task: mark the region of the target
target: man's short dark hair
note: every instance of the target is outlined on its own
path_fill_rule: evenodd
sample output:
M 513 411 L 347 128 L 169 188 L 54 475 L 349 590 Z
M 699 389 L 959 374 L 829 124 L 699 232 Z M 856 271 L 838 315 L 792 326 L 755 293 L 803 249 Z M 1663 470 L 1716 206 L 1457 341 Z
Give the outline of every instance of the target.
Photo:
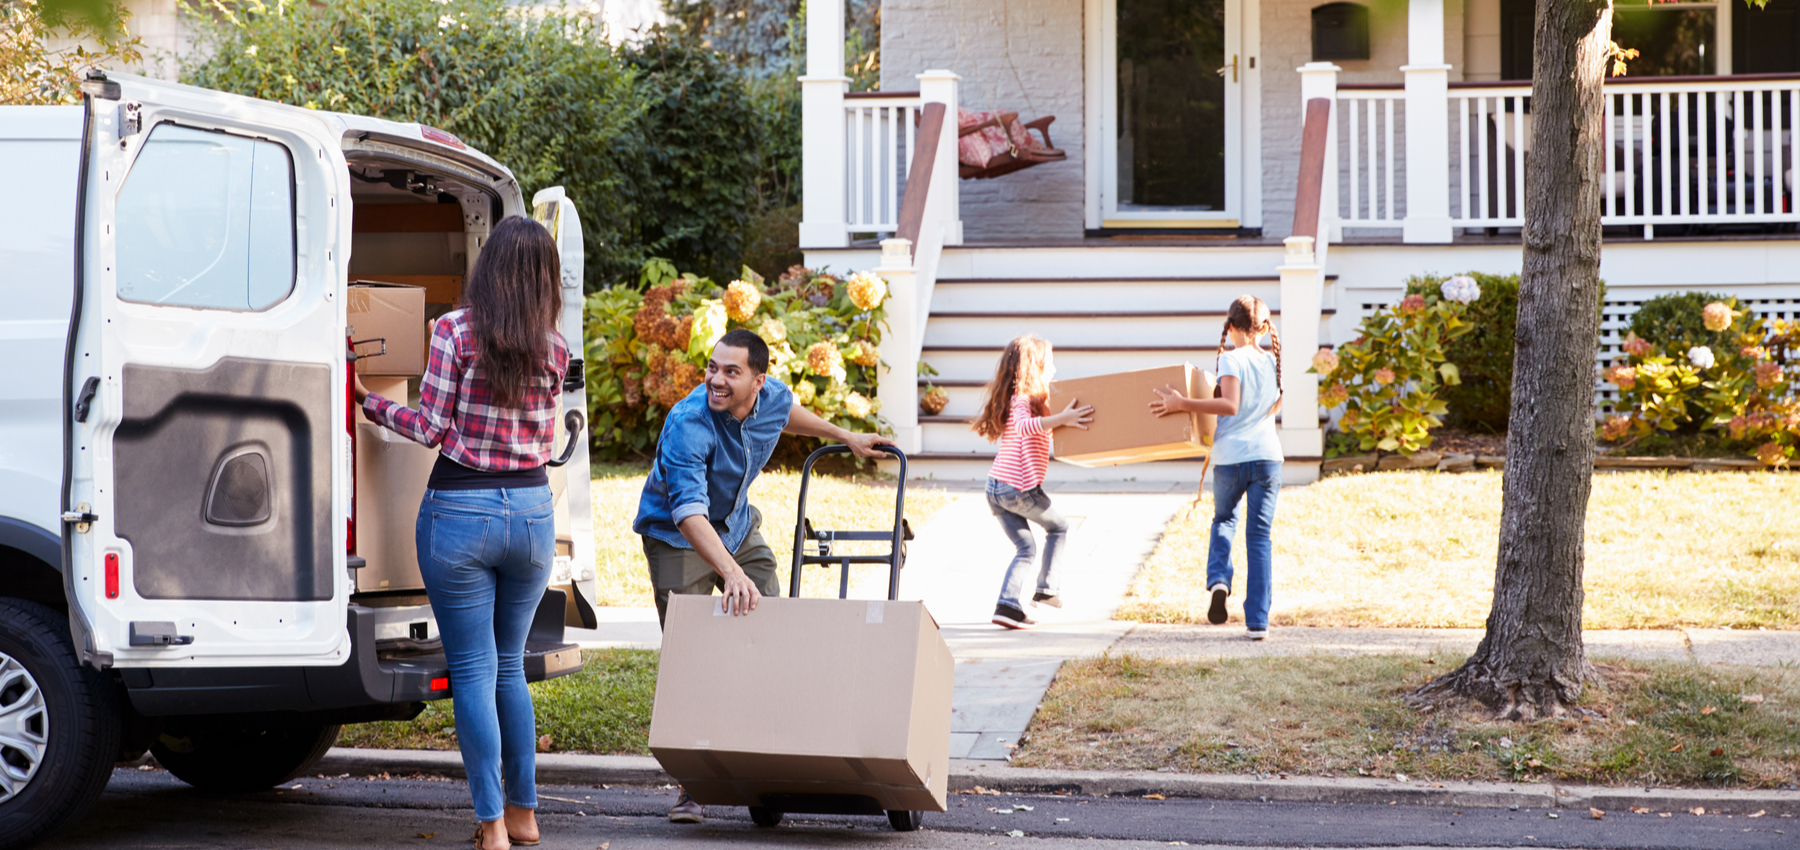
M 729 332 L 719 339 L 718 344 L 747 350 L 749 366 L 758 374 L 766 373 L 769 360 L 769 349 L 764 340 L 754 332 L 744 329 L 737 329 Z

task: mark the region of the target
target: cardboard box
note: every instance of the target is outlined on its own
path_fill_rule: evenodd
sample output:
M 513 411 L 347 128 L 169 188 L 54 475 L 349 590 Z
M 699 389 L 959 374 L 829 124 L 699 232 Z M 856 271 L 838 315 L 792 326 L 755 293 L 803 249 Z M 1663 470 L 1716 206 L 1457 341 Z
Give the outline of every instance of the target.
M 373 344 L 357 346 L 356 372 L 362 376 L 394 376 L 415 377 L 423 374 L 426 363 L 427 339 L 425 320 L 425 289 L 420 287 L 362 281 L 356 281 L 348 287 L 347 321 L 353 330 L 352 340 L 385 339 L 386 353 L 377 355 L 382 347 Z
M 359 276 L 357 282 L 382 283 L 419 287 L 425 289 L 425 303 L 450 307 L 460 302 L 465 276 L 459 275 L 364 274 Z
M 366 418 L 358 408 L 356 432 L 357 552 L 368 564 L 356 572 L 357 592 L 423 589 L 416 549 L 416 519 L 430 473 L 440 452 L 418 444 Z M 371 392 L 404 404 L 409 397 L 406 377 L 364 377 L 364 384 Z
M 1065 427 L 1054 432 L 1055 459 L 1079 466 L 1090 467 L 1204 456 L 1210 452 L 1217 416 L 1209 414 L 1155 416 L 1148 406 L 1156 397 L 1152 390 L 1172 385 L 1193 398 L 1212 398 L 1215 384 L 1212 374 L 1185 363 L 1164 367 L 1052 382 L 1047 405 L 1051 413 L 1062 411 L 1072 398 L 1095 408 L 1088 431 Z
M 757 610 L 745 616 L 726 615 L 718 596 L 674 595 L 669 600 L 649 742 L 653 755 L 696 801 L 706 805 L 767 806 L 788 811 L 810 811 L 801 802 L 814 795 L 836 795 L 831 800 L 855 804 L 859 795 L 885 810 L 944 811 L 946 803 L 954 661 L 930 613 L 917 601 L 763 598 Z

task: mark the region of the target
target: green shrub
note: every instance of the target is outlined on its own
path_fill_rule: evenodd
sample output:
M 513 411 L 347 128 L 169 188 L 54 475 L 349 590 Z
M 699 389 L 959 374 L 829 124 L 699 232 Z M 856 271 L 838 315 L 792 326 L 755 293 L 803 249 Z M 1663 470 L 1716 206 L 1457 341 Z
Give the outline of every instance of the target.
M 1464 319 L 1471 327 L 1469 332 L 1444 342 L 1445 357 L 1458 368 L 1462 383 L 1443 387 L 1440 395 L 1447 407 L 1445 424 L 1473 431 L 1503 433 L 1507 428 L 1510 412 L 1519 276 L 1466 272 L 1480 287 L 1480 296 L 1465 308 Z M 1423 295 L 1429 305 L 1441 299 L 1441 286 L 1449 277 L 1428 274 L 1408 278 L 1405 293 Z
M 644 288 L 614 287 L 589 296 L 586 306 L 586 360 L 591 427 L 598 458 L 650 455 L 667 411 L 701 383 L 713 343 L 728 330 L 744 328 L 757 332 L 771 347 L 768 375 L 792 388 L 799 403 L 851 431 L 887 430 L 876 395 L 886 287 L 880 278 L 864 272 L 845 280 L 795 267 L 771 285 L 747 267 L 726 287 L 691 273 L 681 274 L 667 260 L 653 259 L 644 266 L 638 283 Z
M 1438 394 L 1443 387 L 1460 383 L 1459 368 L 1445 359 L 1446 343 L 1465 335 L 1472 329 L 1462 318 L 1466 306 L 1443 298 L 1432 304 L 1417 293 L 1362 320 L 1359 338 L 1332 351 L 1322 350 L 1314 357 L 1312 371 L 1321 376 L 1320 404 L 1328 408 L 1344 407 L 1336 428 L 1351 437 L 1360 451 L 1382 450 L 1410 455 L 1431 445 L 1431 430 L 1440 425 L 1448 406 Z M 1333 457 L 1340 451 L 1335 441 L 1326 454 Z
M 1738 369 L 1746 366 L 1746 359 L 1735 344 L 1759 322 L 1735 297 L 1712 293 L 1695 292 L 1663 295 L 1646 300 L 1634 315 L 1628 331 L 1678 357 L 1694 346 L 1707 346 L 1713 351 L 1718 364 Z M 1706 328 L 1703 319 L 1703 312 L 1707 304 L 1724 303 L 1734 314 L 1729 325 L 1722 331 L 1711 331 Z

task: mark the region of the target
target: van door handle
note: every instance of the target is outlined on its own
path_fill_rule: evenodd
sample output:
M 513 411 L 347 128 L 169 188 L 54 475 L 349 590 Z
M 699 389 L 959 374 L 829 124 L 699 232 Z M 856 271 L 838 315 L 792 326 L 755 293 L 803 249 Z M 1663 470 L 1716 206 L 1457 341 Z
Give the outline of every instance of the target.
M 84 424 L 87 420 L 91 409 L 91 405 L 99 385 L 99 377 L 90 375 L 85 381 L 77 399 L 74 409 L 74 417 L 76 422 Z
M 565 415 L 564 420 L 569 439 L 560 457 L 547 462 L 548 467 L 560 467 L 569 462 L 583 437 L 582 433 L 585 426 L 585 418 L 579 410 L 569 410 Z

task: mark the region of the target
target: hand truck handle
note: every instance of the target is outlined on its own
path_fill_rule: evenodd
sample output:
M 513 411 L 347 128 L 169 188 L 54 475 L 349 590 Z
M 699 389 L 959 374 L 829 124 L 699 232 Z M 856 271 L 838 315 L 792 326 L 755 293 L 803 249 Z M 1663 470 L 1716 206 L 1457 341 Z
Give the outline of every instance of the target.
M 790 579 L 789 596 L 797 599 L 801 594 L 806 517 L 806 501 L 810 477 L 815 462 L 828 455 L 851 453 L 851 447 L 843 444 L 834 444 L 821 447 L 810 454 L 804 463 L 797 501 L 792 565 Z M 890 575 L 889 600 L 897 600 L 903 542 L 904 494 L 907 477 L 907 457 L 899 448 L 889 445 L 878 445 L 877 448 L 899 459 L 900 467 L 896 490 L 894 521 L 889 557 Z

